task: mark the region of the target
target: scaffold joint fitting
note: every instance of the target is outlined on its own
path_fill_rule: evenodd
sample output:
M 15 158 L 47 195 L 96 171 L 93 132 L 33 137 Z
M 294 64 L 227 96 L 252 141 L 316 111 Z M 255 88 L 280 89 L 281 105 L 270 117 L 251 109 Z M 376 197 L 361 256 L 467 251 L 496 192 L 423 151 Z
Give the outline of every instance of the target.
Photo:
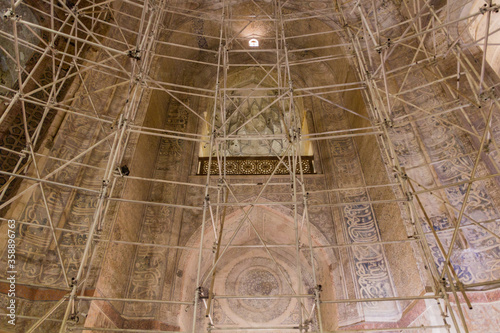
M 127 54 L 127 56 L 128 56 L 133 59 L 137 60 L 141 60 L 141 51 L 136 49 L 137 50 L 129 50 Z
M 485 144 L 483 149 L 485 153 L 490 153 L 490 146 L 492 143 L 493 142 L 491 138 L 485 143 Z
M 16 14 L 12 8 L 8 8 L 8 9 L 4 11 L 3 16 L 4 19 L 19 20 L 20 18 L 20 16 Z
M 197 294 L 200 300 L 201 299 L 208 298 L 208 297 L 204 292 L 204 291 L 203 287 L 199 286 L 201 287 L 198 287 L 196 291 L 197 291 Z
M 479 96 L 479 98 L 483 101 L 487 101 L 491 99 L 496 99 L 496 97 L 495 88 L 493 87 L 489 89 L 482 92 Z
M 479 8 L 480 13 L 484 15 L 485 13 L 493 11 L 492 12 L 498 13 L 500 9 L 500 6 L 492 3 L 491 6 L 489 6 L 486 4 Z
M 393 128 L 393 123 L 392 119 L 384 119 L 383 123 L 381 124 L 384 126 L 388 128 Z
M 319 295 L 322 291 L 322 285 L 317 285 L 314 290 L 315 294 Z
M 79 317 L 77 312 L 75 312 L 71 314 L 69 319 L 70 319 L 68 323 L 69 324 L 73 326 L 79 323 L 80 319 L 80 317 Z

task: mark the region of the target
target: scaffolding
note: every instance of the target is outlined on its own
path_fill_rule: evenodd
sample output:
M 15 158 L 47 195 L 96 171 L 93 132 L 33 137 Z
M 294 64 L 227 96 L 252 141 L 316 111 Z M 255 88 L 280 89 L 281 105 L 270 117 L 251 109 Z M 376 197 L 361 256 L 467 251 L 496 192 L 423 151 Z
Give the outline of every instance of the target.
M 471 307 L 466 291 L 495 284 L 500 280 L 469 285 L 462 283 L 452 264 L 452 255 L 461 229 L 474 226 L 500 239 L 488 226 L 498 219 L 478 220 L 468 215 L 466 209 L 473 184 L 500 176 L 494 153 L 499 151 L 492 126 L 500 105 L 494 91 L 497 84 L 488 77 L 487 53 L 491 19 L 500 8 L 489 0 L 486 5 L 460 18 L 451 18 L 452 3 L 436 9 L 426 0 L 403 1 L 401 7 L 411 18 L 389 24 L 378 18 L 377 1 L 330 1 L 322 8 L 299 13 L 289 10 L 290 1 L 272 0 L 272 11 L 268 11 L 256 1 L 248 1 L 258 14 L 249 16 L 233 14 L 234 1 L 224 0 L 217 9 L 187 9 L 183 4 L 170 1 L 97 0 L 72 2 L 41 0 L 38 8 L 31 1 L 11 0 L 9 8 L 2 8 L 4 23 L 11 25 L 11 30 L 0 31 L 1 38 L 12 43 L 14 52 L 0 48 L 15 66 L 17 86 L 2 85 L 4 109 L 0 122 L 8 121 L 12 109 L 21 108 L 26 143 L 21 151 L 0 147 L 2 151 L 18 158 L 14 170 L 0 172 L 9 180 L 0 188 L 1 209 L 6 209 L 34 191 L 39 191 L 48 219 L 46 225 L 27 221 L 16 221 L 19 225 L 49 229 L 66 285 L 57 287 L 66 293 L 43 317 L 17 316 L 21 320 L 30 320 L 29 333 L 36 332 L 45 321 L 59 322 L 59 331 L 162 332 L 167 330 L 90 327 L 74 323 L 81 302 L 106 301 L 192 306 L 191 332 L 253 331 L 330 332 L 323 324 L 322 307 L 333 304 L 436 300 L 442 316 L 442 324 L 430 326 L 398 327 L 349 330 L 343 327 L 336 332 L 429 331 L 434 330 L 469 332 L 461 300 Z M 325 248 L 333 249 L 415 243 L 425 265 L 432 294 L 400 297 L 329 299 L 324 296 L 316 279 L 315 252 Z M 95 257 L 96 245 L 112 243 L 198 252 L 196 287 L 189 299 L 165 300 L 96 297 L 85 295 L 86 281 L 93 265 L 101 265 Z M 474 162 L 468 178 L 442 184 L 434 174 L 434 184 L 425 186 L 409 176 L 399 160 L 399 152 L 393 141 L 395 130 L 428 118 L 437 119 L 477 141 L 473 151 L 466 154 Z M 308 188 L 302 161 L 301 145 L 306 142 L 363 136 L 375 137 L 394 182 L 351 188 L 330 188 L 316 192 Z M 289 248 L 296 253 L 298 281 L 302 278 L 301 255 L 308 256 L 315 287 L 310 293 L 300 287 L 291 294 L 267 296 L 214 294 L 214 283 L 219 263 L 230 248 L 261 248 L 280 269 L 271 248 Z M 409 238 L 317 246 L 313 245 L 309 212 L 312 207 L 341 207 L 363 204 L 370 205 L 397 202 L 408 215 L 412 231 Z M 111 204 L 119 202 L 168 207 L 199 212 L 202 216 L 199 246 L 168 245 L 107 239 L 100 234 Z M 197 143 L 208 147 L 208 168 L 203 184 L 128 175 L 121 167 L 130 142 L 139 135 L 161 137 Z M 86 234 L 84 250 L 75 277 L 69 276 L 61 252 L 60 233 L 82 234 L 80 230 L 61 228 L 51 217 L 51 204 L 45 190 L 48 184 L 95 197 L 95 212 Z M 275 156 L 277 161 L 253 202 L 239 202 L 233 188 L 258 185 L 227 176 L 228 145 L 237 140 L 282 140 L 286 146 Z M 288 326 L 223 326 L 214 319 L 214 301 L 224 299 L 254 299 L 288 298 L 299 301 L 298 322 Z M 63 159 L 37 150 L 45 118 L 52 111 L 93 120 L 106 134 L 70 159 Z M 206 134 L 183 132 L 142 126 L 136 119 L 143 97 L 152 91 L 164 92 L 210 129 Z M 302 98 L 318 99 L 368 122 L 369 126 L 324 132 L 301 133 L 301 120 L 295 104 Z M 204 200 L 197 205 L 127 199 L 118 196 L 114 190 L 118 181 L 124 178 L 142 182 L 172 184 L 204 190 Z M 291 206 L 295 235 L 294 244 L 268 244 L 258 232 L 249 215 L 258 206 Z M 357 82 L 301 87 L 294 87 L 293 69 L 306 65 L 340 60 L 348 60 L 356 72 Z M 158 79 L 151 71 L 161 58 L 211 67 L 216 71 L 212 89 L 183 85 Z M 444 243 L 426 211 L 422 195 L 432 195 L 457 214 L 450 245 Z M 308 201 L 310 196 L 320 192 L 333 194 L 349 190 L 367 191 L 375 186 L 396 192 L 396 199 L 317 203 Z M 268 98 L 271 90 L 274 101 L 233 130 L 226 125 L 242 105 L 232 114 L 226 113 L 235 96 L 246 99 Z M 278 135 L 267 135 L 254 128 L 257 135 L 238 134 L 238 131 L 273 105 L 279 106 L 285 131 Z M 104 115 L 93 104 L 94 93 L 111 92 L 118 87 L 127 87 L 127 104 L 116 120 Z M 240 88 L 233 86 L 227 75 L 231 69 L 252 66 L 266 73 L 249 96 L 239 96 Z M 70 167 L 87 167 L 99 174 L 100 188 L 56 180 L 56 176 Z M 219 27 L 219 36 L 174 29 L 164 23 L 183 19 L 207 20 Z M 259 47 L 247 47 L 248 39 L 243 33 L 249 25 L 263 23 L 273 27 L 273 36 Z M 480 15 L 487 17 L 485 38 L 465 43 L 457 24 L 467 25 Z M 160 39 L 162 32 L 201 37 L 218 43 L 217 51 Z M 355 90 L 363 94 L 368 116 L 351 109 L 329 96 Z M 75 97 L 56 98 L 64 86 L 76 81 L 90 102 L 91 112 L 74 106 Z M 431 109 L 414 104 L 412 97 L 437 87 L 446 90 L 440 104 Z M 289 42 L 332 34 L 342 35 L 341 43 L 289 49 Z M 227 243 L 222 244 L 227 207 L 242 211 L 243 216 Z M 231 243 L 243 225 L 250 226 L 261 242 L 257 245 L 236 245 Z M 115 77 L 118 83 L 96 92 L 90 89 L 88 72 Z M 286 188 L 291 199 L 287 201 L 261 201 L 261 196 L 270 185 Z M 292 34 L 294 23 L 316 21 L 326 22 L 324 30 L 301 35 Z M 451 205 L 441 193 L 445 188 L 466 186 L 461 208 Z M 205 60 L 157 53 L 161 45 L 177 50 L 190 50 L 206 54 Z M 207 117 L 181 100 L 183 96 L 197 97 L 214 106 Z M 42 119 L 34 130 L 27 124 L 27 104 L 42 107 Z M 83 158 L 99 147 L 107 149 L 105 168 Z M 30 21 L 16 13 L 21 5 L 46 18 L 46 24 Z M 53 65 L 49 83 L 42 83 L 35 74 L 46 61 Z M 430 236 L 438 245 L 443 261 L 438 267 L 427 242 Z M 57 161 L 59 166 L 44 176 L 39 165 L 41 159 Z M 204 277 L 201 267 L 205 252 L 215 253 L 209 273 Z M 482 46 L 482 58 L 478 66 L 472 63 L 466 51 Z M 497 172 L 479 176 L 477 169 L 484 159 L 493 166 Z M 22 58 L 23 49 L 38 55 L 35 65 L 28 68 Z M 204 247 L 205 228 L 213 228 L 215 249 Z M 408 77 L 420 70 L 427 79 L 425 83 L 408 83 Z M 448 121 L 446 114 L 461 114 L 468 122 L 468 126 Z M 394 59 L 397 49 L 410 53 L 411 63 Z M 315 56 L 313 51 L 341 49 L 342 55 Z M 24 185 L 7 197 L 6 192 L 16 179 L 22 179 Z M 279 168 L 286 168 L 289 177 L 276 183 L 276 174 Z M 292 60 L 289 55 L 300 52 L 314 54 L 301 60 Z M 107 29 L 118 31 L 122 38 L 116 41 L 103 32 Z M 135 14 L 120 11 L 115 2 L 126 4 Z M 18 34 L 21 28 L 28 30 L 36 42 Z M 482 119 L 479 124 L 468 120 L 473 111 Z M 402 104 L 413 112 L 403 114 L 394 109 Z M 61 319 L 50 318 L 60 308 L 66 308 Z M 207 317 L 204 328 L 198 322 L 200 310 Z M 103 58 L 89 58 L 90 49 L 97 51 Z M 430 170 L 435 162 L 428 158 L 424 163 Z M 239 55 L 248 56 L 249 62 L 238 62 Z M 265 79 L 275 83 L 272 87 L 262 85 Z M 449 68 L 451 63 L 456 72 L 442 70 L 442 66 Z M 26 283 L 34 288 L 55 287 Z M 390 80 L 401 83 L 397 91 Z M 471 223 L 460 223 L 466 217 Z M 211 288 L 200 288 L 208 282 Z M 134 23 L 124 25 L 124 19 Z

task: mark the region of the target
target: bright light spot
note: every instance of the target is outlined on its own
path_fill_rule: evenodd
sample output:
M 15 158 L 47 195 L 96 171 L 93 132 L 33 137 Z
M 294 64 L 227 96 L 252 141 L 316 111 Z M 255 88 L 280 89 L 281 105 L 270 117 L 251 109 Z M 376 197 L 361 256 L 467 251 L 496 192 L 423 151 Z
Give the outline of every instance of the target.
M 250 39 L 249 42 L 249 46 L 252 47 L 258 47 L 259 45 L 259 41 L 256 39 Z

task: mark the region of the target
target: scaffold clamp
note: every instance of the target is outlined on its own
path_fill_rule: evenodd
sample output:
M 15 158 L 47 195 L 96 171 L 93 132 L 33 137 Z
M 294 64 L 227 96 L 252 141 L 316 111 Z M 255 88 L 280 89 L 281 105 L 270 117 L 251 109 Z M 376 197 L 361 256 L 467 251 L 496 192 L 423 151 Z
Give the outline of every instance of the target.
M 12 8 L 8 8 L 10 9 L 5 10 L 3 14 L 3 18 L 5 19 L 18 20 L 20 19 L 20 16 L 16 14 Z

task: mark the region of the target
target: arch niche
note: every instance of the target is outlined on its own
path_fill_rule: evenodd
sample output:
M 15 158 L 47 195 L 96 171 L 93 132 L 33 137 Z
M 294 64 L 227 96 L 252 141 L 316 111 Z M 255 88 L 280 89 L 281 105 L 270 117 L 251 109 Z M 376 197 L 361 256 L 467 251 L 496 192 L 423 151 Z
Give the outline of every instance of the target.
M 258 295 L 263 296 L 301 294 L 314 294 L 315 285 L 311 266 L 307 228 L 298 221 L 298 226 L 301 237 L 299 256 L 296 255 L 294 222 L 291 210 L 282 206 L 272 209 L 267 206 L 252 206 L 248 205 L 227 215 L 224 226 L 224 235 L 222 240 L 221 253 L 235 233 L 231 245 L 222 256 L 217 266 L 214 287 L 214 294 L 221 297 L 233 295 L 244 296 Z M 222 298 L 214 300 L 214 321 L 224 326 L 254 327 L 295 325 L 299 322 L 300 304 L 297 298 L 267 299 L 248 299 Z M 198 263 L 198 251 L 184 251 L 179 261 L 175 284 L 174 299 L 192 298 L 195 289 Z M 322 299 L 333 299 L 335 293 L 333 279 L 339 266 L 332 249 L 314 249 L 317 284 L 322 285 Z M 210 287 L 209 277 L 215 256 L 212 250 L 214 246 L 214 229 L 210 220 L 205 222 L 205 232 L 203 238 L 203 254 L 201 266 L 201 278 L 205 295 Z M 178 318 L 179 323 L 168 323 L 180 326 L 181 331 L 187 331 L 191 327 L 192 312 L 181 309 L 180 313 L 167 315 L 168 318 Z M 329 306 L 322 310 L 324 324 L 331 328 L 336 327 L 337 306 Z M 311 238 L 313 247 L 328 245 L 328 241 L 316 227 L 311 226 Z M 201 226 L 193 234 L 186 246 L 199 247 L 201 236 Z M 203 305 L 197 316 L 197 327 L 206 327 L 208 323 L 205 317 L 205 308 Z M 312 297 L 303 300 L 304 316 L 311 312 L 314 301 Z M 262 246 L 259 235 L 268 246 L 267 250 L 261 247 L 251 247 L 255 245 Z M 311 325 L 316 326 L 316 321 L 313 317 Z M 250 211 L 247 219 L 243 211 Z M 277 247 L 272 244 L 283 244 L 287 245 Z

